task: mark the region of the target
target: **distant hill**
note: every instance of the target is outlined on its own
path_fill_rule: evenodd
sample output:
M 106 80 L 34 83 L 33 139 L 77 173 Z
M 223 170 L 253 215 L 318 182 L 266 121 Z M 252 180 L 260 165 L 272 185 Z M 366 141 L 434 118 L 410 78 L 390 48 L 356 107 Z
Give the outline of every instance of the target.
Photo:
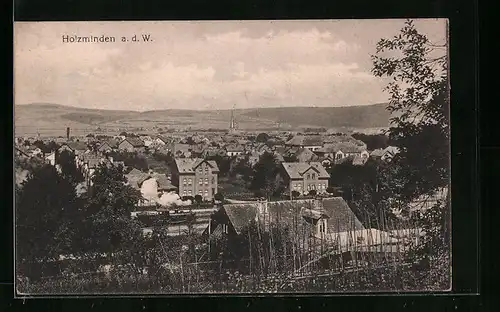
M 50 135 L 65 135 L 65 127 L 70 127 L 73 134 L 77 135 L 100 129 L 114 131 L 121 129 L 152 128 L 153 126 L 165 128 L 190 128 L 194 129 L 211 128 L 226 129 L 229 125 L 231 110 L 215 110 L 205 111 L 172 109 L 141 112 L 132 111 L 89 109 L 46 103 L 35 103 L 37 104 L 15 105 L 15 129 L 17 135 L 34 135 L 38 133 Z M 390 115 L 386 108 L 386 104 L 369 105 L 345 107 L 290 107 L 239 109 L 234 112 L 236 122 L 240 129 L 259 129 L 279 127 L 293 129 L 300 127 L 344 128 L 352 129 L 377 128 L 388 127 Z

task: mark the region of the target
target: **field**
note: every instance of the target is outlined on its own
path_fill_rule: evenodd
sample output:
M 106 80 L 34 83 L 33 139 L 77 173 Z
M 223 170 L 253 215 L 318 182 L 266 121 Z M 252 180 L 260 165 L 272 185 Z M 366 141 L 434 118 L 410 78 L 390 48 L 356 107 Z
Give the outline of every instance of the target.
M 158 128 L 167 129 L 228 129 L 231 110 L 211 110 L 207 111 L 185 110 L 162 110 L 141 112 L 131 111 L 87 109 L 50 104 L 15 105 L 15 135 L 30 136 L 36 136 L 39 132 L 41 136 L 65 136 L 66 127 L 70 127 L 72 135 L 84 135 L 91 132 L 115 134 L 121 131 L 151 131 Z M 245 130 L 272 129 L 292 130 L 302 127 L 318 127 L 330 129 L 346 130 L 375 129 L 387 127 L 389 123 L 389 114 L 385 109 L 385 104 L 368 105 L 348 107 L 317 108 L 313 107 L 295 107 L 244 109 L 235 110 L 234 115 L 238 128 Z

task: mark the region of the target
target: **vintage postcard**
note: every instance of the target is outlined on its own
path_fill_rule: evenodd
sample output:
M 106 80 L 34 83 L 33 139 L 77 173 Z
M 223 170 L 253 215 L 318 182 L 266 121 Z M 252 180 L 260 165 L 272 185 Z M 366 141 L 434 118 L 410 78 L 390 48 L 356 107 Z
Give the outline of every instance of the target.
M 14 24 L 15 160 L 15 267 L 17 296 L 127 294 L 311 294 L 449 291 L 451 286 L 450 161 L 448 42 L 447 19 L 382 20 L 324 20 L 61 22 L 18 22 Z

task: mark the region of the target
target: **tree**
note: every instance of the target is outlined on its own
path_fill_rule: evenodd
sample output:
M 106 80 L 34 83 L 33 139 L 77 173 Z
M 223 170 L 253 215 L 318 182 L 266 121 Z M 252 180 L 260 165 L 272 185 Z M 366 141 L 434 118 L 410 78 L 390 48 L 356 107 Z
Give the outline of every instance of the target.
M 393 116 L 391 120 L 392 125 L 388 131 L 390 140 L 395 146 L 399 147 L 401 151 L 393 161 L 407 170 L 407 200 L 449 185 L 449 110 L 447 64 L 446 54 L 442 53 L 438 56 L 433 56 L 439 48 L 445 49 L 446 45 L 438 46 L 430 42 L 426 36 L 419 33 L 410 19 L 401 30 L 400 34 L 391 39 L 381 39 L 378 43 L 376 48 L 377 54 L 372 56 L 374 65 L 372 71 L 377 77 L 386 77 L 391 79 L 385 90 L 390 94 L 388 109 Z M 389 57 L 380 55 L 397 52 L 402 56 L 396 57 Z
M 71 242 L 75 236 L 74 228 L 79 226 L 79 203 L 76 197 L 74 186 L 66 179 L 57 173 L 53 166 L 46 165 L 41 167 L 36 167 L 17 193 L 16 202 L 16 257 L 20 274 L 33 278 L 38 278 L 44 275 L 58 274 L 55 272 L 47 272 L 48 265 L 59 258 L 60 254 L 71 252 L 74 248 Z
M 62 175 L 69 181 L 74 185 L 75 185 L 85 180 L 80 170 L 76 166 L 74 154 L 69 151 L 65 150 L 56 154 L 56 163 L 60 166 Z
M 315 190 L 310 190 L 308 193 L 308 195 L 313 196 L 317 195 L 317 191 Z
M 85 201 L 84 212 L 85 221 L 86 225 L 82 234 L 83 239 L 81 248 L 88 251 L 105 253 L 111 256 L 114 251 L 118 251 L 133 235 L 141 233 L 140 226 L 137 222 L 131 219 L 131 212 L 135 210 L 138 203 L 142 198 L 140 191 L 136 190 L 130 186 L 125 184 L 126 180 L 121 166 L 117 167 L 112 166 L 100 165 L 96 170 L 92 180 L 93 184 L 88 193 L 83 196 Z
M 256 142 L 261 143 L 266 143 L 269 139 L 269 135 L 266 133 L 259 133 L 256 138 Z
M 270 153 L 264 153 L 260 158 L 258 162 L 253 169 L 253 178 L 251 182 L 250 189 L 258 195 L 268 198 L 272 196 L 278 196 L 284 191 L 286 187 L 280 173 L 280 168 L 276 161 L 274 154 Z
M 401 152 L 392 159 L 391 166 L 401 168 L 392 174 L 401 181 L 401 187 L 395 192 L 400 202 L 407 203 L 424 194 L 430 194 L 442 188 L 448 188 L 450 171 L 449 155 L 449 90 L 448 86 L 446 44 L 440 45 L 430 42 L 428 38 L 417 31 L 412 21 L 408 19 L 398 35 L 388 39 L 382 39 L 377 43 L 376 54 L 372 56 L 373 62 L 372 72 L 377 76 L 391 79 L 386 88 L 390 96 L 388 109 L 393 116 L 391 119 L 392 125 L 388 131 L 391 144 L 399 147 Z M 442 268 L 449 277 L 449 226 L 450 212 L 448 198 L 430 210 L 434 215 L 431 219 L 424 216 L 416 217 L 417 223 L 424 223 L 430 228 L 439 230 L 426 232 L 425 243 L 418 246 L 420 254 L 433 259 L 436 265 L 430 267 Z
M 219 192 L 214 195 L 214 199 L 218 201 L 222 201 L 220 202 L 224 201 L 224 197 L 222 193 Z
M 297 198 L 301 195 L 300 194 L 299 192 L 294 190 L 294 191 L 291 192 L 292 198 Z

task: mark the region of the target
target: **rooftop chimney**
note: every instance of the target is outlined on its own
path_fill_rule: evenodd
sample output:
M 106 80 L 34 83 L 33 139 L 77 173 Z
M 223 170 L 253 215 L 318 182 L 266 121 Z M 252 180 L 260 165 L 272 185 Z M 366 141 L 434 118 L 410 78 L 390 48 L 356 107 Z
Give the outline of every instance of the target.
M 70 127 L 68 127 L 67 126 L 66 131 L 67 140 L 69 140 L 70 136 Z

